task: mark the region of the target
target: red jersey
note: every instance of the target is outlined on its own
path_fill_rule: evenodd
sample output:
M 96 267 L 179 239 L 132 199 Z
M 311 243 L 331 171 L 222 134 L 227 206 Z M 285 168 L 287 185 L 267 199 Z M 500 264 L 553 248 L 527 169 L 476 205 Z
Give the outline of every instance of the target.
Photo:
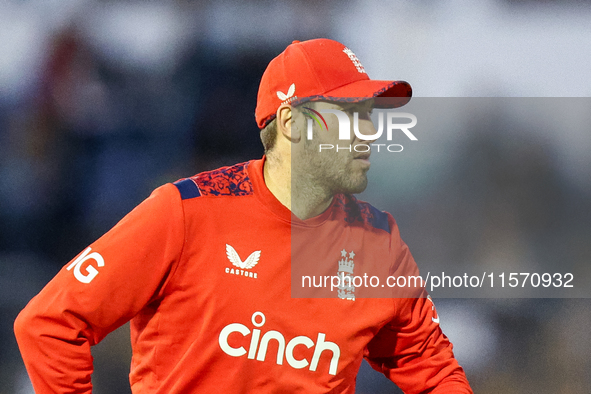
M 15 322 L 15 332 L 24 361 L 37 393 L 90 393 L 93 367 L 90 347 L 101 341 L 107 334 L 131 319 L 132 356 L 130 378 L 133 394 L 156 394 L 216 392 L 225 393 L 354 393 L 356 376 L 363 358 L 397 384 L 405 393 L 472 393 L 464 373 L 453 356 L 451 344 L 441 331 L 432 301 L 426 298 L 364 298 L 362 289 L 347 287 L 314 289 L 321 298 L 297 298 L 291 294 L 301 281 L 292 268 L 296 260 L 316 273 L 419 272 L 391 216 L 349 196 L 337 195 L 329 208 L 320 216 L 304 221 L 291 217 L 291 212 L 274 197 L 264 184 L 262 159 L 203 173 L 159 188 L 112 229 L 65 266 L 47 286 L 27 305 Z

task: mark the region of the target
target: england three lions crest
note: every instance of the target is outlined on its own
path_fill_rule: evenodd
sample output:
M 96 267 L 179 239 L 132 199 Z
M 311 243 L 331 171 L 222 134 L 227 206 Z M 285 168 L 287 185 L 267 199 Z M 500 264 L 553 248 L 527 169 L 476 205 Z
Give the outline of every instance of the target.
M 341 258 L 338 262 L 338 268 L 337 275 L 340 279 L 339 280 L 339 284 L 337 292 L 339 298 L 342 299 L 353 301 L 355 300 L 355 287 L 353 286 L 354 266 L 354 261 L 355 253 L 352 251 L 348 253 L 344 248 L 341 252 Z

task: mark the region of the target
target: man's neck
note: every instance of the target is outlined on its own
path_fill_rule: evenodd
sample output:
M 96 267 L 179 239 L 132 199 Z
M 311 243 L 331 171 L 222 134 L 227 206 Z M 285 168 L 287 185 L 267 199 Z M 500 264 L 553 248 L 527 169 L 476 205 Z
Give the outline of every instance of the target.
M 302 220 L 305 220 L 319 215 L 329 207 L 333 199 L 333 195 L 328 192 L 324 189 L 310 180 L 300 176 L 292 183 L 292 178 L 291 163 L 281 162 L 267 158 L 264 163 L 263 173 L 265 184 L 272 194 L 297 217 Z

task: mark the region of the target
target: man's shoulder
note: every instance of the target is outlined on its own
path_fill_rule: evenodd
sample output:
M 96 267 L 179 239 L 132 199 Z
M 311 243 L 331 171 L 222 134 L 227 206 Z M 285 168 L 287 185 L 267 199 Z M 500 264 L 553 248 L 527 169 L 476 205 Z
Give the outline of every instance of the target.
M 183 200 L 206 196 L 244 196 L 253 194 L 253 186 L 248 174 L 247 169 L 253 161 L 249 161 L 202 172 L 190 177 L 181 179 L 173 183 L 179 191 Z
M 336 198 L 336 202 L 335 207 L 343 211 L 345 215 L 345 220 L 349 223 L 361 222 L 365 225 L 368 225 L 376 229 L 385 231 L 389 233 L 391 232 L 390 222 L 389 218 L 392 216 L 386 212 L 380 210 L 369 203 L 358 199 L 354 195 L 339 194 L 335 196 Z

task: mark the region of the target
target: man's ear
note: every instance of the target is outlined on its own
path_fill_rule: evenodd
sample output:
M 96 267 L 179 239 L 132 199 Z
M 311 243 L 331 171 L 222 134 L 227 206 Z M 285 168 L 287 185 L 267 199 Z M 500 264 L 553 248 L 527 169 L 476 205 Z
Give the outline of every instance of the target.
M 277 127 L 279 136 L 283 136 L 292 142 L 298 142 L 301 137 L 299 129 L 293 125 L 293 114 L 292 107 L 287 104 L 283 104 L 278 108 L 276 116 L 277 122 Z

